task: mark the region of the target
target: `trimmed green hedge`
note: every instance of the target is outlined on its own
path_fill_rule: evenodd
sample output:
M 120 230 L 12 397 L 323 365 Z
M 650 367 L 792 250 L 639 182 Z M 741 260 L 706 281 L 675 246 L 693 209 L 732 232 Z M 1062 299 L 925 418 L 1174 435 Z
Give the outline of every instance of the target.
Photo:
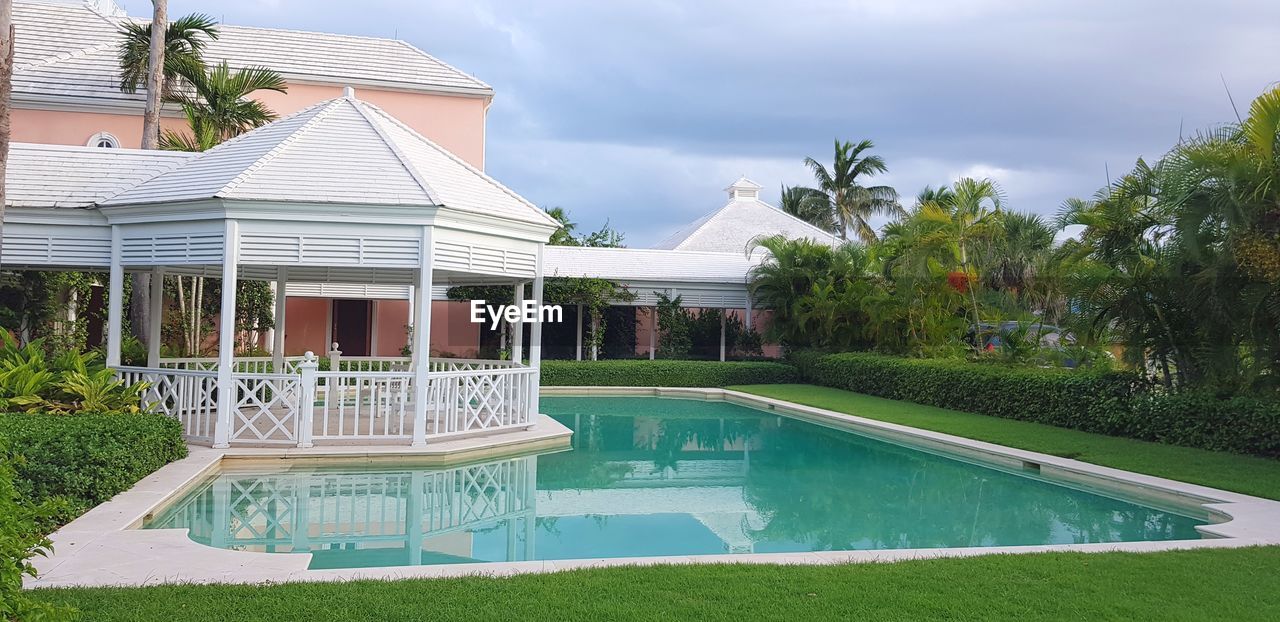
M 808 382 L 870 395 L 1005 418 L 1025 420 L 1086 431 L 1187 446 L 1280 458 L 1280 401 L 1248 397 L 1224 399 L 1197 393 L 1174 394 L 1152 393 L 1137 375 L 1129 372 L 1028 368 L 973 363 L 961 360 L 911 359 L 866 353 L 825 354 L 808 352 L 793 354 L 793 360 Z
M 650 387 L 720 387 L 742 384 L 798 383 L 800 377 L 796 368 L 785 363 L 769 362 L 736 362 L 667 360 L 552 361 L 541 362 L 541 385 L 546 386 L 627 386 Z
M 32 501 L 57 500 L 65 503 L 58 518 L 65 521 L 133 486 L 136 482 L 168 463 L 187 455 L 181 425 L 174 419 L 159 414 L 108 414 L 56 415 L 23 413 L 19 414 L 0 414 L 0 438 L 6 441 L 13 452 L 23 457 L 23 462 L 17 465 L 17 486 L 23 496 Z

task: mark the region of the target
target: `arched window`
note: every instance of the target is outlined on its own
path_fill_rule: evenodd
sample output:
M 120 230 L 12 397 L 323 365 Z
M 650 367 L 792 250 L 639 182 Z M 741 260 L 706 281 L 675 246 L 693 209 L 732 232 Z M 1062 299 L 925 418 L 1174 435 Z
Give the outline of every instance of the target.
M 90 147 L 107 148 L 120 148 L 119 140 L 113 135 L 106 132 L 100 132 L 90 137 L 86 144 Z

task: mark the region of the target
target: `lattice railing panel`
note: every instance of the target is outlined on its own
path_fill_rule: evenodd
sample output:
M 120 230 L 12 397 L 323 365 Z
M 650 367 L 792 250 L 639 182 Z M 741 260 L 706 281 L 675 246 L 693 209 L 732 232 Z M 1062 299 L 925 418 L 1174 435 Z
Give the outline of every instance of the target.
M 237 398 L 236 407 L 233 411 L 231 440 L 236 441 L 251 441 L 267 443 L 296 443 L 300 411 L 299 399 L 302 393 L 301 380 L 299 376 L 281 374 L 277 375 L 262 375 L 236 374 L 234 378 Z

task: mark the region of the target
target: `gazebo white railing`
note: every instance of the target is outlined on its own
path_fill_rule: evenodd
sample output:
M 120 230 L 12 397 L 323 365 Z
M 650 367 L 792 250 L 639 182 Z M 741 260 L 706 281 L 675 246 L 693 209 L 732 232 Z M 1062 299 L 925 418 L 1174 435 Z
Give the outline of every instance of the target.
M 360 370 L 319 371 L 317 359 L 302 357 L 294 366 L 297 373 L 260 371 L 261 364 L 243 365 L 237 359 L 231 376 L 236 387 L 228 436 L 228 444 L 312 446 L 315 442 L 412 442 L 420 429 L 424 439 L 525 428 L 534 423 L 537 369 L 509 362 L 476 360 L 435 362 L 427 375 L 426 402 L 420 418 L 414 405 L 416 373 L 409 371 L 372 371 Z M 193 369 L 120 367 L 117 371 L 126 384 L 148 383 L 142 400 L 151 408 L 180 420 L 190 441 L 212 443 L 217 436 L 218 414 L 217 369 Z

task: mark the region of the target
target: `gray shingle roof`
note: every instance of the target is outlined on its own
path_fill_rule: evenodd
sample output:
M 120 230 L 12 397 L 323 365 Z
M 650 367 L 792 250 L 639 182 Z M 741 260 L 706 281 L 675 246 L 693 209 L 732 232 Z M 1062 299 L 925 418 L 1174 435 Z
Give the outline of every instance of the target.
M 190 153 L 44 145 L 13 143 L 11 147 L 6 176 L 6 204 L 11 207 L 76 208 L 92 206 L 128 188 L 176 167 L 194 155 Z
M 755 239 L 780 234 L 790 239 L 808 239 L 829 244 L 834 242 L 833 234 L 761 201 L 756 198 L 760 186 L 742 177 L 727 189 L 730 193 L 730 201 L 723 207 L 683 227 L 654 247 L 658 249 L 744 253 Z
M 212 198 L 284 202 L 345 203 L 360 205 L 440 206 L 538 224 L 557 224 L 550 216 L 501 184 L 371 104 L 350 96 L 324 101 L 201 153 L 172 169 L 102 202 L 105 206 L 190 201 Z
M 220 25 L 220 38 L 207 44 L 204 58 L 212 64 L 226 60 L 232 67 L 265 66 L 274 69 L 290 81 L 314 82 L 344 86 L 351 84 L 387 85 L 395 88 L 459 92 L 492 95 L 490 86 L 403 41 L 322 33 Z M 104 14 L 79 1 L 18 0 L 13 4 L 16 35 L 14 90 L 16 95 L 80 97 L 95 101 L 144 101 L 144 91 L 128 94 L 119 91 L 116 52 L 119 25 L 132 17 Z
M 741 252 L 703 252 L 648 249 L 546 246 L 544 250 L 543 271 L 547 277 L 574 277 L 601 278 L 620 281 L 656 281 L 702 283 L 745 283 L 748 271 L 764 257 L 759 254 L 749 257 Z

